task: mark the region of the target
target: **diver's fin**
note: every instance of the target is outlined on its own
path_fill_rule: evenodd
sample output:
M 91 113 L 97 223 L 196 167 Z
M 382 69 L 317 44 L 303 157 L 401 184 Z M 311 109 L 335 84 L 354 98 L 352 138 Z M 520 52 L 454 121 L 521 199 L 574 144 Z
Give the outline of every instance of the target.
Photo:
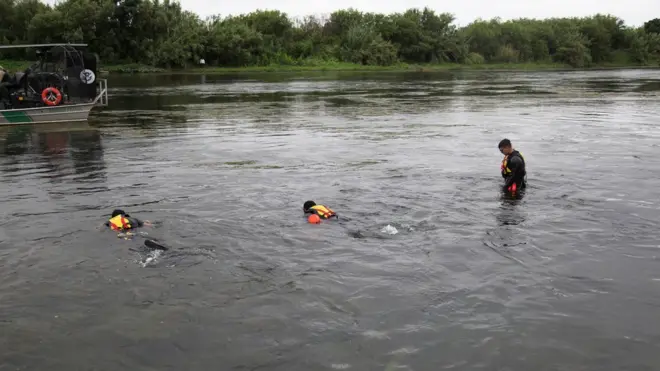
M 168 249 L 167 247 L 153 240 L 148 239 L 144 241 L 145 246 L 146 246 L 150 248 L 160 250 L 167 251 Z

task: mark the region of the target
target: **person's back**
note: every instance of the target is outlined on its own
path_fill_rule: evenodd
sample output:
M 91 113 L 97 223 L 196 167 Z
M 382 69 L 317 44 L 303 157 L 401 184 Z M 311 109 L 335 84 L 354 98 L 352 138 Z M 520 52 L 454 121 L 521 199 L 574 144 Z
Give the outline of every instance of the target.
M 145 224 L 142 220 L 132 217 L 128 214 L 127 214 L 122 210 L 118 209 L 113 211 L 111 218 L 104 224 L 107 226 L 116 231 L 122 231 L 129 230 L 141 227 Z
M 303 210 L 305 214 L 313 214 L 317 215 L 322 219 L 329 219 L 333 217 L 338 218 L 337 214 L 333 210 L 326 206 L 322 205 L 318 205 L 313 201 L 306 201 L 303 206 Z
M 132 217 L 121 209 L 117 209 L 112 212 L 110 219 L 105 224 L 105 226 L 110 227 L 113 231 L 120 232 L 117 237 L 122 237 L 127 240 L 132 240 L 132 238 L 135 234 L 130 230 L 134 230 L 137 228 L 145 226 L 154 226 L 150 221 L 143 221 L 137 218 Z M 170 249 L 153 238 L 148 239 L 145 239 L 144 244 L 147 248 L 166 251 Z M 146 235 L 141 232 L 140 235 Z
M 505 180 L 504 189 L 512 192 L 526 188 L 526 165 L 524 157 L 517 150 L 513 149 L 511 142 L 507 139 L 503 139 L 499 144 L 499 150 L 505 156 L 502 162 L 501 169 L 502 176 Z

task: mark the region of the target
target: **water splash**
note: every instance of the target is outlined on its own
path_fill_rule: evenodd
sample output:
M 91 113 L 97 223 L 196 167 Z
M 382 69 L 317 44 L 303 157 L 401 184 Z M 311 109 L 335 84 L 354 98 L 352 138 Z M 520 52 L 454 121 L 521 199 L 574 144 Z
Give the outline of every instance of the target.
M 140 261 L 140 265 L 141 264 L 143 268 L 146 267 L 152 263 L 157 263 L 157 259 L 161 256 L 162 252 L 161 250 L 153 250 L 146 255 L 145 259 Z
M 390 235 L 394 235 L 398 233 L 398 230 L 393 226 L 389 224 L 388 225 L 382 228 L 381 231 L 383 233 L 389 234 Z

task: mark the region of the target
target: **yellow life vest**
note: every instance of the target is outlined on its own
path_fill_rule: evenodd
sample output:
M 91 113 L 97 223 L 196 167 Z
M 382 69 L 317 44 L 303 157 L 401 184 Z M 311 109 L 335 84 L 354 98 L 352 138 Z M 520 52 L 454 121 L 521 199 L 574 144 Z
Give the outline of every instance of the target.
M 109 225 L 112 229 L 116 231 L 125 230 L 131 229 L 132 227 L 129 220 L 123 216 L 121 215 L 117 215 L 109 220 Z
M 309 208 L 313 211 L 320 217 L 324 219 L 327 219 L 331 217 L 336 216 L 336 213 L 332 210 L 322 205 L 316 205 Z
M 502 162 L 501 168 L 503 176 L 504 175 L 512 174 L 510 173 L 512 172 L 510 168 L 508 168 L 508 159 L 510 155 L 506 155 L 508 156 L 505 156 Z M 521 157 L 524 163 L 525 160 L 521 153 L 519 152 L 515 152 L 511 154 L 513 155 L 517 155 Z

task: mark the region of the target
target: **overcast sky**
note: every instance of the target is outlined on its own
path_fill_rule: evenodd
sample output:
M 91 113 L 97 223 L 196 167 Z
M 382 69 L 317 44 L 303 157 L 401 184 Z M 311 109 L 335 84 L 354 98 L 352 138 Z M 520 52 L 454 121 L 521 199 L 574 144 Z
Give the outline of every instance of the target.
M 184 9 L 192 11 L 203 17 L 214 14 L 225 15 L 247 13 L 260 8 L 279 10 L 295 16 L 328 14 L 336 10 L 352 7 L 362 11 L 385 13 L 399 12 L 412 7 L 422 8 L 426 6 L 436 11 L 453 13 L 457 19 L 457 24 L 464 25 L 480 17 L 488 19 L 499 16 L 503 19 L 524 17 L 535 18 L 584 16 L 600 13 L 609 13 L 623 19 L 627 25 L 639 26 L 651 18 L 660 17 L 660 0 L 502 0 L 457 0 L 453 1 L 429 0 L 282 0 L 273 1 L 261 0 L 179 0 Z

